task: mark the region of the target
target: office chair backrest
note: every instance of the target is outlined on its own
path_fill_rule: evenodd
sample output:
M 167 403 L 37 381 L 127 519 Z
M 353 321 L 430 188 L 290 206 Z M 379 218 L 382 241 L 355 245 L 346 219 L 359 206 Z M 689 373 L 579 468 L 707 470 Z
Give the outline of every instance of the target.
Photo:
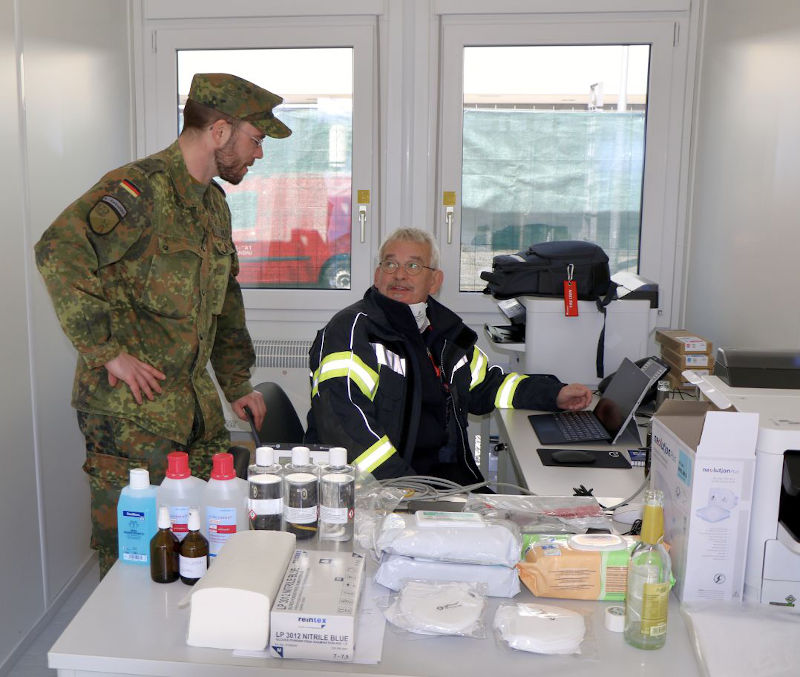
M 259 440 L 262 445 L 268 445 L 272 443 L 287 442 L 299 443 L 303 441 L 304 433 L 304 428 L 300 419 L 289 398 L 281 387 L 276 382 L 264 382 L 256 385 L 254 389 L 261 393 L 265 401 L 267 412 L 260 430 L 258 432 Z

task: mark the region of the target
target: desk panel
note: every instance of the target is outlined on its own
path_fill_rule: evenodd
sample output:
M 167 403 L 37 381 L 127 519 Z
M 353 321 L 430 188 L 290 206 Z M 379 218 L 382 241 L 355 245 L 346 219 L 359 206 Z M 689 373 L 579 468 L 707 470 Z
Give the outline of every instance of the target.
M 512 462 L 525 486 L 537 495 L 573 495 L 573 488 L 582 484 L 588 489 L 594 489 L 594 496 L 628 498 L 640 488 L 645 479 L 642 466 L 629 469 L 611 468 L 546 466 L 542 464 L 537 450 L 541 445 L 528 419 L 529 415 L 537 412 L 526 410 L 498 409 L 495 413 L 499 426 L 501 439 L 507 443 Z M 627 450 L 631 445 L 612 445 L 605 443 L 582 443 L 574 445 L 556 445 L 560 447 L 572 446 L 583 449 L 614 450 L 622 452 L 628 459 Z

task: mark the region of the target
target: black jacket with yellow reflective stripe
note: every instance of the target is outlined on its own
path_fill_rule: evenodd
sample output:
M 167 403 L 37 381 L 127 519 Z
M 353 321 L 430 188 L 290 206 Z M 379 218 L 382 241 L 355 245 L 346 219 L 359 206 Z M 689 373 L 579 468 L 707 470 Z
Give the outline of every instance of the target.
M 409 339 L 394 329 L 381 306 L 388 304 L 404 305 L 387 298 L 371 287 L 360 301 L 338 312 L 317 335 L 310 351 L 312 399 L 308 419 L 307 442 L 347 447 L 349 462 L 381 479 L 416 474 L 412 464 L 422 401 L 420 365 Z M 468 414 L 487 414 L 497 407 L 511 407 L 551 410 L 556 408 L 556 397 L 563 384 L 553 376 L 506 373 L 498 367 L 489 365 L 485 354 L 476 345 L 477 336 L 455 313 L 429 297 L 427 314 L 438 338 L 434 342 L 435 357 L 451 395 L 447 445 L 439 451 L 439 463 L 452 464 L 453 476 L 449 478 L 462 484 L 482 481 L 482 476 L 475 463 L 467 435 Z

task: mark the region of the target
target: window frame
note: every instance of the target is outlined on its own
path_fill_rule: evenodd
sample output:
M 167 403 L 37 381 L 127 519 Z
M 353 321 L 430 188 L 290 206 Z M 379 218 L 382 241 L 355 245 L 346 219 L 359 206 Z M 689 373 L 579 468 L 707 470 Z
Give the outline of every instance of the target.
M 475 292 L 459 292 L 462 124 L 452 124 L 455 115 L 462 121 L 463 97 L 463 47 L 488 45 L 651 44 L 645 155 L 639 273 L 659 284 L 659 314 L 671 319 L 677 315 L 676 291 L 682 284 L 682 242 L 684 223 L 681 184 L 681 167 L 686 149 L 683 125 L 686 104 L 688 41 L 679 37 L 687 34 L 688 12 L 674 12 L 542 14 L 451 14 L 440 17 L 439 141 L 434 223 L 436 235 L 441 249 L 445 282 L 439 296 L 441 301 L 462 314 L 497 311 L 491 297 Z M 455 215 L 451 243 L 447 241 L 446 207 L 443 203 L 443 191 L 456 191 Z
M 377 192 L 380 154 L 373 151 L 379 147 L 377 89 L 377 21 L 375 16 L 316 17 L 294 17 L 202 20 L 188 19 L 178 22 L 154 23 L 148 29 L 153 49 L 144 59 L 144 154 L 151 154 L 171 144 L 177 136 L 177 51 L 187 49 L 281 49 L 347 47 L 353 49 L 353 133 L 351 199 L 351 284 L 350 290 L 278 288 L 248 288 L 242 290 L 246 309 L 257 311 L 323 311 L 346 306 L 361 298 L 364 290 L 372 281 L 372 253 L 379 245 L 373 240 L 378 231 L 379 197 Z M 359 191 L 369 190 L 370 200 L 363 236 L 359 216 Z M 258 162 L 270 162 L 268 155 Z

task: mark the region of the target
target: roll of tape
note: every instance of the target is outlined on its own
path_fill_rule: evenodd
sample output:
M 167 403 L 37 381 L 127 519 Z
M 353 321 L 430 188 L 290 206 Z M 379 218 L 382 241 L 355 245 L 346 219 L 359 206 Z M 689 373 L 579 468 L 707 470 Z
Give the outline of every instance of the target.
M 617 606 L 606 607 L 604 621 L 605 628 L 614 632 L 624 632 L 625 614 L 624 607 Z

